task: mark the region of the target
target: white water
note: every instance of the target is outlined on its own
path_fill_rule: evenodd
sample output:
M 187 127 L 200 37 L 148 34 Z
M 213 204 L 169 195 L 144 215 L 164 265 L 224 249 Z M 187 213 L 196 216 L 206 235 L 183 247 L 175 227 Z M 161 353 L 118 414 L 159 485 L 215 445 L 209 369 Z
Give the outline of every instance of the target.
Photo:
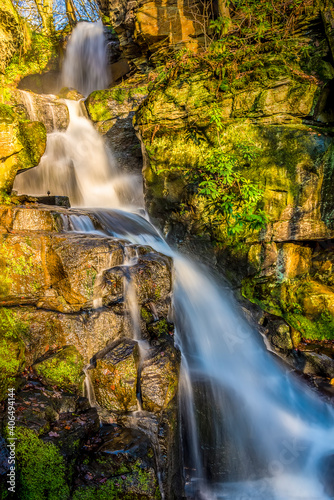
M 92 23 L 84 22 L 80 22 L 74 30 L 67 47 L 66 52 L 66 58 L 64 62 L 62 77 L 63 86 L 73 88 L 77 90 L 85 96 L 87 96 L 95 90 L 105 89 L 110 84 L 111 76 L 108 67 L 108 60 L 106 48 L 106 40 L 105 40 L 102 22 Z
M 46 151 L 38 167 L 25 172 L 17 176 L 13 188 L 20 193 L 28 192 L 32 195 L 41 195 L 45 196 L 48 192 L 52 195 L 60 195 L 69 196 L 72 206 L 82 206 L 117 207 L 124 203 L 134 206 L 142 204 L 142 181 L 136 176 L 131 176 L 128 182 L 117 170 L 114 158 L 110 150 L 106 148 L 103 139 L 94 128 L 92 124 L 83 114 L 81 102 L 66 100 L 70 116 L 70 122 L 66 132 L 55 132 L 47 135 Z
M 48 132 L 53 132 L 57 130 L 57 121 L 56 116 L 54 112 L 55 104 L 57 102 L 57 97 L 53 95 L 45 95 L 41 94 L 37 96 L 31 92 L 22 90 L 18 90 L 21 97 L 22 103 L 26 109 L 28 116 L 31 121 L 42 121 L 45 125 Z
M 184 442 L 188 455 L 186 459 L 191 486 L 188 493 L 195 499 L 256 500 L 321 500 L 329 499 L 319 479 L 322 459 L 334 453 L 334 411 L 307 387 L 282 368 L 266 350 L 259 335 L 244 319 L 231 294 L 214 281 L 207 270 L 203 270 L 169 248 L 152 225 L 145 218 L 125 209 L 133 200 L 131 193 L 127 202 L 121 201 L 114 184 L 119 177 L 115 166 L 101 139 L 90 124 L 80 113 L 78 104 L 70 104 L 71 122 L 67 134 L 57 134 L 36 172 L 33 183 L 26 173 L 20 176 L 21 190 L 32 194 L 45 194 L 48 189 L 54 194 L 68 194 L 79 206 L 113 207 L 117 210 L 94 209 L 94 214 L 107 234 L 128 239 L 130 243 L 148 244 L 157 250 L 173 257 L 175 270 L 174 283 L 174 311 L 178 342 L 182 350 L 183 362 L 181 384 L 184 432 Z M 72 220 L 72 229 L 89 232 L 96 231 L 84 216 L 80 215 L 76 221 Z M 135 324 L 137 316 L 135 297 L 128 294 L 130 313 Z M 127 193 L 127 179 L 123 175 L 121 183 Z

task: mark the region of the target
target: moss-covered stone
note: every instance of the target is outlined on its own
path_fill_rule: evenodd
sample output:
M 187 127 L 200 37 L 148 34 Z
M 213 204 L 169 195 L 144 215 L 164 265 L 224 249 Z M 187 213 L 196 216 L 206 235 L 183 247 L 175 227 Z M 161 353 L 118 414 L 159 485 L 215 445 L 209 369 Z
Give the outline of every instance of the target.
M 99 434 L 101 444 L 94 454 L 85 452 L 80 456 L 74 499 L 96 498 L 100 499 L 117 498 L 133 499 L 142 498 L 147 500 L 160 498 L 156 469 L 156 455 L 150 438 L 138 429 L 130 429 L 119 425 L 102 427 Z
M 39 375 L 46 384 L 53 386 L 55 385 L 71 392 L 76 392 L 80 390 L 83 382 L 83 370 L 84 362 L 82 357 L 74 346 L 67 346 L 56 352 L 48 355 L 40 361 L 35 363 L 33 366 L 34 371 Z
M 90 94 L 85 103 L 90 118 L 95 122 L 104 122 L 127 116 L 132 111 L 136 110 L 147 95 L 148 92 L 146 84 L 142 85 L 138 84 L 131 85 L 131 82 L 127 82 L 127 85 L 120 84 L 109 90 L 98 90 Z
M 27 337 L 29 332 L 27 324 L 19 320 L 16 314 L 9 309 L 4 308 L 0 308 L 0 401 L 6 399 L 8 395 L 7 392 L 9 388 L 17 388 L 17 376 L 22 372 L 25 367 L 25 346 L 24 341 Z
M 0 111 L 0 193 L 10 194 L 16 174 L 36 166 L 44 153 L 46 144 L 46 130 L 44 124 L 37 122 L 33 122 L 21 121 L 10 106 L 0 104 Z
M 17 444 L 16 447 L 16 452 L 18 471 L 18 485 L 19 497 L 23 500 L 68 500 L 70 491 L 66 481 L 67 474 L 65 462 L 55 445 L 43 442 L 33 431 L 27 428 L 19 427 L 16 431 Z

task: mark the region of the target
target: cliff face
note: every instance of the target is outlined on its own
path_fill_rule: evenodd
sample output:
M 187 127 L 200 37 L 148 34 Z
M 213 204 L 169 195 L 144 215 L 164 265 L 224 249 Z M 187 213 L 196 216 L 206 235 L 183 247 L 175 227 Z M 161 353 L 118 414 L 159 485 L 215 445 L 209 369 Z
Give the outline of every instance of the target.
M 107 0 L 100 0 L 99 4 L 102 11 L 110 20 L 120 40 L 120 47 L 125 58 L 132 62 L 137 67 L 146 66 L 150 57 L 163 49 L 170 47 L 179 48 L 183 46 L 187 47 L 194 51 L 204 43 L 202 21 L 202 11 L 203 7 L 200 1 L 186 0 L 185 2 L 178 0 L 173 0 L 166 2 L 138 0 L 138 1 L 119 0 L 115 2 Z
M 0 72 L 3 73 L 7 65 L 13 56 L 24 43 L 24 37 L 22 24 L 19 19 L 10 0 L 2 0 L 0 7 Z
M 221 270 L 241 291 L 243 296 L 261 307 L 266 313 L 265 323 L 272 320 L 274 327 L 266 331 L 280 353 L 298 347 L 302 349 L 301 338 L 323 340 L 334 339 L 334 289 L 332 280 L 333 204 L 332 186 L 333 176 L 333 100 L 332 31 L 321 19 L 329 19 L 332 14 L 329 8 L 310 25 L 307 37 L 302 40 L 308 46 L 308 56 L 297 63 L 281 63 L 275 51 L 259 56 L 260 65 L 242 73 L 247 61 L 241 59 L 235 80 L 229 80 L 203 57 L 182 55 L 179 63 L 171 63 L 167 70 L 159 72 L 147 98 L 136 113 L 135 126 L 143 145 L 145 158 L 144 175 L 148 210 L 170 240 L 185 250 L 201 254 L 203 259 Z M 251 158 L 239 162 L 237 169 L 242 176 L 263 189 L 262 207 L 267 216 L 267 222 L 261 230 L 245 231 L 231 239 L 227 237 L 225 227 L 216 223 L 205 224 L 206 215 L 196 182 L 188 182 L 201 167 L 204 154 L 212 148 L 221 148 L 230 155 L 243 144 L 251 144 L 256 154 Z M 306 370 L 319 374 L 327 371 L 313 360 Z M 219 116 L 222 132 L 218 135 L 215 116 Z M 283 323 L 288 328 L 277 334 Z

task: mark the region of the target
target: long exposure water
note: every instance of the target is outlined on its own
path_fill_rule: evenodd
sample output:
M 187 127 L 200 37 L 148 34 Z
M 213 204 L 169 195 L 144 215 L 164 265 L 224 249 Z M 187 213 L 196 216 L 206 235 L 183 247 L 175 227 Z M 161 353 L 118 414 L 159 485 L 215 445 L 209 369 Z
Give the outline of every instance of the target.
M 259 334 L 244 318 L 230 291 L 215 281 L 209 272 L 170 248 L 149 221 L 144 209 L 141 183 L 136 176 L 122 175 L 102 139 L 80 110 L 81 103 L 67 102 L 71 121 L 66 133 L 56 132 L 48 136 L 47 150 L 39 167 L 17 177 L 15 189 L 30 194 L 68 194 L 73 205 L 87 207 L 86 214 L 71 215 L 72 230 L 87 232 L 97 231 L 88 215 L 93 214 L 105 234 L 125 239 L 132 243 L 149 245 L 156 250 L 173 257 L 174 267 L 173 311 L 177 334 L 176 339 L 182 353 L 182 364 L 180 385 L 183 435 L 188 496 L 195 499 L 260 500 L 329 500 L 321 480 L 326 461 L 334 452 L 334 412 L 318 395 L 275 360 L 274 356 L 267 351 Z M 78 25 L 69 44 L 65 68 L 65 74 L 73 57 L 81 68 L 78 89 L 84 93 L 100 87 L 102 80 L 86 83 L 90 60 L 82 59 L 89 49 L 89 39 L 100 48 L 105 46 L 100 23 L 83 28 Z M 105 59 L 100 57 L 94 63 L 94 74 L 98 75 L 104 71 Z

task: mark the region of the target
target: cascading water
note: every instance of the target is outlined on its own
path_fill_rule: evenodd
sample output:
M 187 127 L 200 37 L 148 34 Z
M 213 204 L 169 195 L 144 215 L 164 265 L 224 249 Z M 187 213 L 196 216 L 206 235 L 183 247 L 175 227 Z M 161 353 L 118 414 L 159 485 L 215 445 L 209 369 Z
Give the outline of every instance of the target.
M 142 203 L 142 181 L 135 175 L 131 176 L 130 182 L 118 172 L 111 152 L 105 145 L 103 139 L 95 130 L 92 124 L 83 114 L 81 101 L 74 101 L 66 100 L 70 116 L 70 122 L 66 132 L 56 132 L 48 134 L 46 151 L 38 167 L 23 173 L 16 177 L 14 189 L 21 193 L 28 192 L 34 195 L 46 195 L 49 191 L 50 195 L 60 195 L 69 196 L 72 205 L 81 206 L 92 206 L 107 207 L 127 204 L 139 207 Z
M 80 22 L 74 30 L 67 47 L 62 76 L 62 80 L 63 86 L 74 88 L 86 96 L 95 90 L 104 89 L 110 84 L 111 76 L 108 67 L 108 59 L 104 34 L 104 30 L 102 22 L 92 23 L 84 22 Z
M 140 200 L 133 203 L 130 189 L 126 190 L 130 195 L 125 203 L 115 189 L 116 168 L 111 168 L 111 161 L 102 141 L 91 125 L 79 112 L 80 103 L 70 104 L 71 122 L 68 130 L 61 140 L 57 137 L 48 150 L 36 173 L 33 184 L 27 174 L 21 174 L 19 181 L 21 191 L 32 193 L 51 191 L 57 194 L 68 194 L 72 201 L 83 206 L 117 207 L 113 210 L 96 209 L 92 212 L 100 230 L 109 235 L 126 239 L 131 243 L 150 245 L 156 250 L 173 257 L 175 270 L 173 305 L 177 336 L 183 359 L 180 388 L 183 419 L 183 439 L 188 478 L 192 480 L 188 495 L 194 499 L 257 500 L 329 500 L 319 476 L 322 465 L 334 452 L 334 411 L 309 388 L 279 364 L 271 353 L 267 352 L 259 334 L 247 323 L 230 293 L 205 272 L 185 258 L 171 250 L 147 219 L 123 208 L 130 205 L 140 206 Z M 82 209 L 71 223 L 72 231 L 96 232 L 94 225 L 90 222 Z M 137 313 L 132 302 L 134 321 Z M 122 186 L 126 185 L 126 179 L 122 176 Z M 74 48 L 76 38 L 74 33 L 72 39 Z

